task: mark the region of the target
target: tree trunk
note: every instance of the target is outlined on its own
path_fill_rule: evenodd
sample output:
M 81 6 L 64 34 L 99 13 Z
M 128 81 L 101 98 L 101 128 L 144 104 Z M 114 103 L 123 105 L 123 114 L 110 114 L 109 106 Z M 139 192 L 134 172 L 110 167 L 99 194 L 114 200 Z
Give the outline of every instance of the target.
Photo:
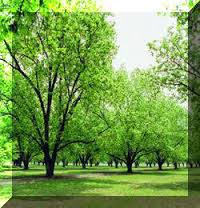
M 87 161 L 85 156 L 84 155 L 80 155 L 79 158 L 83 169 L 86 169 L 86 165 Z
M 52 160 L 50 161 L 49 161 L 45 163 L 46 169 L 46 177 L 51 178 L 54 176 L 54 172 L 55 162 L 53 164 Z
M 119 163 L 118 159 L 114 158 L 115 169 L 116 168 L 118 168 Z
M 66 160 L 64 159 L 62 159 L 62 166 L 63 168 L 66 167 Z
M 79 160 L 75 161 L 75 166 L 78 166 L 78 161 Z
M 126 157 L 125 155 L 127 168 L 127 173 L 132 173 L 132 165 L 134 161 L 137 161 L 135 159 L 136 155 L 133 151 L 129 144 L 130 143 L 127 143 L 128 151 Z
M 93 159 L 91 159 L 89 160 L 90 166 L 91 168 L 93 164 Z
M 28 170 L 29 168 L 29 160 L 28 159 L 24 159 L 23 162 L 24 166 L 24 170 Z
M 165 160 L 166 159 L 162 157 L 160 151 L 156 151 L 157 160 L 158 166 L 158 170 L 162 170 L 162 165 L 164 164 Z
M 168 163 L 170 162 L 167 162 L 167 166 L 168 168 L 170 164 Z
M 178 169 L 178 167 L 177 162 L 174 162 L 173 165 L 174 165 L 174 169 Z
M 163 163 L 162 162 L 158 162 L 158 170 L 162 170 L 162 167 Z
M 45 152 L 45 158 L 44 156 L 46 171 L 46 177 L 51 178 L 54 176 L 54 171 L 55 167 L 56 157 L 57 155 L 56 154 L 51 158 L 48 152 Z
M 85 161 L 82 161 L 82 168 L 85 169 L 86 169 L 86 165 Z
M 129 162 L 127 164 L 127 173 L 132 173 L 132 164 L 133 163 Z
M 135 161 L 135 168 L 138 168 L 139 166 L 139 162 Z

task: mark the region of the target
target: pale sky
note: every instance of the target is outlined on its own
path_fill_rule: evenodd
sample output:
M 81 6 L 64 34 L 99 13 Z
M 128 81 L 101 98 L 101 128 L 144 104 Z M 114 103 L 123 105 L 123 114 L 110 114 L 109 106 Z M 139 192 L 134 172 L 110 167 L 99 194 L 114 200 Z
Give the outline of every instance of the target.
M 114 20 L 117 33 L 117 43 L 119 47 L 118 53 L 113 63 L 114 68 L 119 68 L 121 64 L 124 64 L 129 72 L 133 70 L 138 67 L 145 68 L 154 63 L 154 59 L 153 58 L 148 50 L 147 43 L 161 38 L 166 35 L 167 29 L 170 26 L 175 23 L 174 19 L 168 16 L 158 16 L 156 12 L 127 12 L 123 13 L 114 13 Z

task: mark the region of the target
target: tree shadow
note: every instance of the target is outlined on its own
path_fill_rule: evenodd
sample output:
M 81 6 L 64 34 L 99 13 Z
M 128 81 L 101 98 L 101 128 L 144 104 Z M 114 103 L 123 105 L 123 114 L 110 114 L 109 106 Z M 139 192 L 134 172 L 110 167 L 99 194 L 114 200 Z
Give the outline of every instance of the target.
M 140 183 L 140 188 L 151 189 L 153 189 L 158 190 L 162 192 L 162 190 L 166 189 L 175 190 L 188 190 L 188 183 L 186 182 L 176 182 L 174 183 Z
M 40 171 L 44 171 L 45 169 L 45 167 L 41 168 L 30 168 L 27 170 L 22 169 L 24 168 L 16 168 L 9 170 L 14 172 L 23 171 L 21 172 L 34 171 L 32 172 L 37 171 L 35 172 Z
M 78 177 L 74 175 L 70 175 L 69 177 L 55 177 L 54 180 L 48 181 L 50 183 L 45 183 L 45 180 L 39 180 L 35 178 L 29 178 L 29 180 L 24 180 L 24 178 L 19 179 L 14 182 L 16 183 L 13 183 L 13 196 L 102 196 L 101 191 L 100 192 L 96 191 L 95 193 L 91 192 L 91 190 L 106 189 L 110 189 L 111 185 L 119 185 L 119 182 L 111 179 L 107 179 L 89 178 L 85 177 L 79 178 Z M 128 182 L 124 182 L 122 183 L 127 185 L 130 183 Z
M 174 190 L 188 190 L 188 182 L 164 183 L 155 182 L 157 183 L 146 182 L 144 183 L 138 182 L 134 183 L 134 181 L 125 181 L 121 182 L 108 178 L 92 178 L 85 176 L 80 177 L 77 175 L 69 174 L 71 175 L 53 177 L 53 179 L 44 179 L 44 177 L 28 177 L 18 178 L 13 184 L 13 196 L 47 196 L 45 197 L 52 196 L 105 196 L 104 193 L 106 193 L 106 189 L 110 189 L 116 185 L 116 186 L 122 183 L 126 186 L 127 185 L 133 188 L 133 191 L 137 186 L 137 189 L 149 189 L 156 190 L 157 193 L 162 193 L 162 191 L 167 189 Z M 92 190 L 96 190 L 93 193 Z M 103 188 L 103 193 L 102 191 Z
M 133 172 L 132 173 L 128 173 L 124 171 L 100 171 L 96 172 L 90 171 L 91 174 L 101 174 L 106 176 L 117 175 L 188 175 L 185 173 L 181 173 L 177 170 L 173 170 L 173 169 L 171 170 L 161 170 L 163 171 L 155 170 L 133 170 Z

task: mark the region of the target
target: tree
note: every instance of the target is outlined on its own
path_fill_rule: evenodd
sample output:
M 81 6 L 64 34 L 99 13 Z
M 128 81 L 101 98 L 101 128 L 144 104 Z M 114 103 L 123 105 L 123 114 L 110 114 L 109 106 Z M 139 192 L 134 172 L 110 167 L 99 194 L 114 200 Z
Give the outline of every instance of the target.
M 82 140 L 82 139 L 89 142 L 88 143 L 89 144 L 76 144 L 72 145 L 73 154 L 77 156 L 78 159 L 81 163 L 83 168 L 85 169 L 87 164 L 90 162 L 90 166 L 92 166 L 93 161 L 96 155 L 97 154 L 98 154 L 100 149 L 98 143 L 99 137 L 108 130 L 108 126 L 106 122 L 98 115 L 99 111 L 101 111 L 101 106 L 97 105 L 98 101 L 96 100 L 92 102 L 88 103 L 88 100 L 85 99 L 85 100 L 81 102 L 74 112 L 74 116 L 73 117 L 69 123 L 69 130 L 67 133 L 66 137 L 70 137 L 75 138 Z M 89 143 L 90 140 L 92 142 L 90 143 Z
M 84 97 L 90 96 L 96 89 L 101 88 L 106 84 L 106 74 L 109 73 L 111 62 L 115 47 L 113 25 L 107 19 L 108 14 L 104 13 L 47 13 L 38 12 L 34 13 L 24 13 L 18 22 L 18 29 L 14 36 L 12 49 L 8 40 L 4 39 L 5 49 L 13 60 L 12 64 L 6 58 L 6 54 L 0 58 L 13 69 L 14 82 L 16 86 L 14 90 L 14 98 L 18 105 L 15 106 L 17 110 L 30 108 L 29 113 L 36 117 L 31 122 L 34 120 L 35 131 L 38 136 L 30 139 L 35 141 L 44 154 L 46 169 L 46 177 L 52 177 L 54 173 L 54 166 L 58 152 L 72 143 L 85 142 L 84 140 L 75 140 L 64 137 L 66 131 L 68 131 L 67 125 L 80 101 Z M 28 99 L 29 108 L 18 94 L 24 95 L 25 99 Z M 23 90 L 20 86 L 26 86 Z
M 154 68 L 155 77 L 163 87 L 167 87 L 169 89 L 177 95 L 181 95 L 186 99 L 188 94 L 188 90 L 190 87 L 187 82 L 188 76 L 188 63 L 189 65 L 188 55 L 187 51 L 188 51 L 187 27 L 188 25 L 186 20 L 187 16 L 186 14 L 179 14 L 178 12 L 177 17 L 177 25 L 169 27 L 168 32 L 166 37 L 164 37 L 160 40 L 156 40 L 148 44 L 151 53 L 156 61 L 155 70 Z
M 12 122 L 11 115 L 12 111 L 11 110 L 12 106 L 9 97 L 10 99 L 11 91 L 11 82 L 12 78 L 10 75 L 8 70 L 4 71 L 4 65 L 0 64 L 0 84 L 1 82 L 0 89 L 0 168 L 5 165 L 6 162 L 10 163 L 12 159 Z M 5 82 L 5 79 L 7 79 L 7 82 Z
M 187 137 L 187 115 L 184 108 L 174 100 L 164 95 L 162 91 L 155 81 L 152 81 L 151 71 L 146 71 L 138 70 L 130 77 L 123 71 L 116 72 L 114 79 L 114 90 L 112 90 L 112 96 L 109 103 L 107 103 L 107 116 L 109 119 L 109 123 L 111 127 L 106 134 L 106 138 L 102 138 L 102 143 L 104 144 L 108 154 L 112 158 L 116 159 L 125 163 L 127 167 L 127 172 L 132 173 L 132 164 L 135 163 L 137 165 L 140 159 L 145 155 L 154 154 L 160 171 L 162 169 L 162 165 L 169 157 L 174 152 L 181 146 L 186 143 L 184 142 Z
M 127 172 L 132 174 L 132 164 L 137 161 L 145 154 L 147 154 L 149 145 L 151 141 L 150 135 L 152 126 L 151 125 L 152 116 L 150 110 L 151 112 L 151 104 L 152 106 L 151 98 L 154 93 L 156 93 L 156 86 L 154 86 L 152 82 L 149 81 L 150 77 L 147 72 L 141 71 L 136 72 L 129 78 L 125 71 L 122 70 L 114 73 L 114 81 L 113 88 L 111 91 L 111 95 L 110 102 L 107 103 L 107 115 L 111 127 L 106 134 L 105 138 L 102 138 L 102 142 L 105 147 L 107 151 L 107 154 L 113 158 L 125 163 L 127 167 Z
M 11 125 L 6 122 L 10 122 L 7 118 L 5 122 L 5 117 L 4 119 L 0 118 L 0 129 L 1 127 L 0 136 L 0 171 L 2 167 L 7 163 L 9 164 L 11 162 L 12 154 L 12 144 L 9 133 L 6 131 L 8 130 L 6 125 L 10 126 L 8 125 Z
M 199 149 L 199 130 L 198 126 L 199 120 L 199 105 L 200 101 L 199 84 L 200 79 L 199 64 L 200 64 L 199 59 L 200 52 L 199 47 L 199 42 L 198 38 L 199 34 L 199 4 L 197 4 L 188 14 L 184 13 L 174 13 L 173 15 L 176 19 L 176 25 L 170 28 L 166 38 L 165 36 L 161 41 L 155 41 L 149 44 L 150 51 L 151 51 L 155 58 L 157 63 L 155 67 L 155 77 L 163 87 L 167 88 L 174 92 L 174 95 L 180 97 L 184 100 L 188 101 L 189 127 L 189 162 L 192 167 L 193 160 L 200 160 L 199 155 L 197 149 Z M 197 1 L 190 1 L 190 8 L 192 8 Z
M 154 152 L 156 160 L 157 161 L 159 170 L 162 170 L 162 166 L 166 161 L 176 157 L 179 158 L 182 153 L 182 149 L 185 156 L 187 152 L 186 150 L 187 144 L 187 114 L 186 109 L 179 104 L 175 100 L 160 96 L 156 98 L 156 102 L 154 106 L 151 110 L 154 115 L 154 119 L 153 123 L 154 123 L 152 130 L 152 142 L 151 144 L 152 152 Z

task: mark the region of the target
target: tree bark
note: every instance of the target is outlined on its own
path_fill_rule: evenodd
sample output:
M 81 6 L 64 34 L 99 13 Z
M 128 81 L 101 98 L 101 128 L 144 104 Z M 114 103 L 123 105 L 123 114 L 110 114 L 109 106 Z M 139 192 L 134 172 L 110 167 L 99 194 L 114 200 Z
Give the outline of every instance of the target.
M 93 164 L 93 159 L 91 159 L 89 160 L 90 166 L 91 168 Z
M 80 155 L 79 158 L 81 162 L 82 168 L 85 169 L 86 169 L 87 159 L 85 155 Z
M 133 171 L 132 170 L 132 166 L 136 156 L 136 153 L 134 152 L 133 151 L 128 142 L 127 144 L 128 150 L 127 155 L 125 155 L 126 162 L 127 168 L 127 173 L 132 173 Z
M 158 166 L 158 170 L 162 170 L 162 165 L 164 164 L 165 160 L 161 155 L 160 151 L 158 151 L 160 150 L 156 151 L 157 160 Z
M 85 169 L 86 169 L 86 163 L 83 162 L 82 164 L 82 168 Z
M 135 168 L 138 168 L 139 166 L 139 162 L 137 161 L 135 161 Z
M 24 170 L 28 170 L 29 168 L 29 160 L 28 159 L 24 159 L 23 162 L 24 166 Z
M 132 169 L 132 162 L 128 162 L 130 163 L 127 163 L 127 173 L 132 173 L 133 172 Z
M 158 170 L 162 170 L 162 167 L 163 163 L 162 162 L 158 162 Z
M 115 167 L 116 168 L 118 168 L 119 161 L 116 159 L 114 159 Z
M 46 177 L 51 178 L 54 176 L 54 172 L 55 162 L 54 163 L 51 159 L 50 161 L 45 162 L 46 172 Z
M 51 178 L 54 176 L 54 172 L 56 159 L 57 154 L 56 154 L 51 158 L 47 150 L 44 154 L 45 154 L 44 160 L 45 160 L 46 176 L 46 177 Z
M 170 164 L 168 163 L 170 162 L 167 162 L 167 166 L 168 168 Z
M 62 159 L 62 166 L 63 168 L 66 167 L 66 160 L 64 159 Z
M 174 169 L 178 169 L 178 167 L 177 162 L 174 162 L 173 165 L 174 165 Z

